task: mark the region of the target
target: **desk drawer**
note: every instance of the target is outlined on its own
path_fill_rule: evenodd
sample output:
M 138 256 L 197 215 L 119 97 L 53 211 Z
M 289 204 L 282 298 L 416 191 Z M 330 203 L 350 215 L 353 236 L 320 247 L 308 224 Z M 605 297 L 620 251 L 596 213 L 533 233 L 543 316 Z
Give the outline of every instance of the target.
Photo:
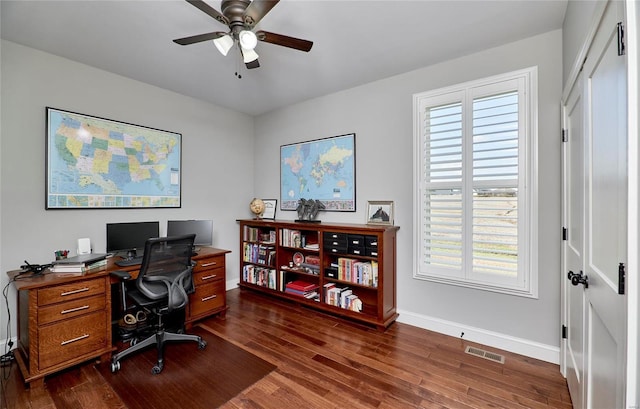
M 42 307 L 38 309 L 38 324 L 41 325 L 75 317 L 89 313 L 106 309 L 105 308 L 105 295 L 99 295 L 95 296 Z
M 106 290 L 104 278 L 97 278 L 88 280 L 76 281 L 67 284 L 63 284 L 52 287 L 40 289 L 38 291 L 38 305 L 40 306 L 47 305 L 70 300 L 75 300 L 81 298 L 100 294 L 104 294 Z
M 101 311 L 63 321 L 58 323 L 41 327 L 39 331 L 39 367 L 41 371 L 51 366 L 56 365 L 83 355 L 105 348 L 111 340 L 107 340 L 106 311 Z
M 190 315 L 194 317 L 201 314 L 210 313 L 225 306 L 225 282 L 220 280 L 210 284 L 202 285 L 196 287 L 196 292 L 190 295 L 190 303 L 189 305 Z
M 194 273 L 205 270 L 214 268 L 223 267 L 225 266 L 225 255 L 219 255 L 221 256 L 209 257 L 204 259 L 196 260 L 197 264 L 194 269 Z
M 209 269 L 193 273 L 194 285 L 197 286 L 213 282 L 217 280 L 223 280 L 225 277 L 225 268 L 216 268 L 212 269 Z

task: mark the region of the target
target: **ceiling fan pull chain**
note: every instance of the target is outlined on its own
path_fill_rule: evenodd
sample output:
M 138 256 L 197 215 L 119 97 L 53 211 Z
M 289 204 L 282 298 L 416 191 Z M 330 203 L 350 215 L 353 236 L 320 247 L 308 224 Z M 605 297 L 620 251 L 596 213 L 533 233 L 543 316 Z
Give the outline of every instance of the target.
M 241 52 L 240 54 L 239 52 L 239 57 L 236 61 L 236 70 L 235 75 L 238 79 L 242 79 L 241 70 L 242 65 L 240 61 L 242 58 Z

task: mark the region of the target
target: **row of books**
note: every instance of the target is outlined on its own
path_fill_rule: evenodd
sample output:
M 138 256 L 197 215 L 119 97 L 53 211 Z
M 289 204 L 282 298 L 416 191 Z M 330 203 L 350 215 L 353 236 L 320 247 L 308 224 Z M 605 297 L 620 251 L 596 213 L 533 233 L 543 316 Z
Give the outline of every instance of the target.
M 319 244 L 317 240 L 317 235 L 303 235 L 300 230 L 295 230 L 284 228 L 280 229 L 280 245 L 286 247 L 303 248 L 309 250 L 319 251 Z
M 326 304 L 357 312 L 361 312 L 362 310 L 363 304 L 357 295 L 353 293 L 352 289 L 347 287 L 341 288 L 337 287 L 334 283 L 326 283 L 323 288 L 324 292 L 324 299 Z
M 299 230 L 295 230 L 284 228 L 280 229 L 280 244 L 281 246 L 301 248 L 302 246 L 302 235 Z
M 332 267 L 337 267 L 338 271 L 338 279 L 344 281 L 352 282 L 352 283 L 374 287 L 378 286 L 378 261 L 360 261 L 356 259 L 347 258 L 343 257 L 339 257 L 336 263 L 331 264 Z
M 270 230 L 265 233 L 259 228 L 247 226 L 244 226 L 243 236 L 243 240 L 246 241 L 258 242 L 259 241 L 266 243 L 276 243 L 276 230 Z
M 265 287 L 276 290 L 276 269 L 271 269 L 265 268 L 253 265 L 244 265 L 243 270 L 243 280 L 249 283 Z
M 300 280 L 297 280 L 286 283 L 284 292 L 290 294 L 297 296 L 303 297 L 307 299 L 319 299 L 318 288 L 319 288 L 317 284 L 307 282 Z
M 68 259 L 58 260 L 54 261 L 49 269 L 53 273 L 64 276 L 80 276 L 106 267 L 107 263 L 107 254 L 92 254 L 87 257 L 73 257 Z
M 275 263 L 276 252 L 274 246 L 267 245 L 263 244 L 249 243 L 245 242 L 243 246 L 243 261 L 253 263 L 269 265 L 274 265 Z

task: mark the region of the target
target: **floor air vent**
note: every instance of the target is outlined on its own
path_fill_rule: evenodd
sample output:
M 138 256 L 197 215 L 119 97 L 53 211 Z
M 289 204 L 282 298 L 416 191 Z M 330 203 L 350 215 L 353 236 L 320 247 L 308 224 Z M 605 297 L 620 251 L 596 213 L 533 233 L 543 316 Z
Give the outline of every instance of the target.
M 504 364 L 505 359 L 502 355 L 470 346 L 466 346 L 465 353 L 483 358 L 492 361 L 502 364 Z

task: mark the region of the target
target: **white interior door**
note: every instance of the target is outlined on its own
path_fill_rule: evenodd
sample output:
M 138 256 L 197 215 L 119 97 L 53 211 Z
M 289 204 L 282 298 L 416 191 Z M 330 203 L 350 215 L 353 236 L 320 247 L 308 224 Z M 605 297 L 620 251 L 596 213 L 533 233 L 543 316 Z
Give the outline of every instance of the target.
M 624 408 L 625 393 L 624 384 L 626 345 L 626 298 L 619 293 L 619 267 L 626 265 L 627 233 L 627 154 L 626 57 L 619 55 L 617 23 L 623 20 L 622 2 L 610 2 L 584 66 L 587 93 L 588 147 L 588 172 L 587 176 L 585 274 L 589 279 L 586 291 L 587 365 L 586 370 L 587 392 L 587 408 Z
M 626 299 L 619 291 L 619 267 L 626 265 L 627 231 L 627 196 L 626 57 L 619 55 L 618 23 L 623 21 L 623 2 L 612 1 L 608 4 L 590 48 L 581 73 L 565 105 L 565 121 L 569 128 L 569 140 L 565 149 L 564 188 L 565 222 L 569 231 L 564 250 L 565 273 L 570 280 L 564 287 L 564 319 L 568 329 L 565 350 L 565 361 L 567 381 L 575 408 L 624 408 L 625 394 Z
M 567 229 L 567 237 L 564 250 L 565 275 L 576 274 L 584 270 L 585 186 L 585 143 L 583 127 L 584 121 L 583 75 L 581 73 L 568 98 L 565 107 L 565 128 L 567 141 L 565 145 L 563 176 L 565 225 Z M 564 318 L 567 334 L 565 354 L 566 377 L 574 408 L 582 408 L 585 388 L 583 387 L 584 375 L 585 329 L 584 325 L 585 315 L 585 298 L 583 289 L 579 286 L 573 286 L 566 279 L 563 286 L 565 307 Z

